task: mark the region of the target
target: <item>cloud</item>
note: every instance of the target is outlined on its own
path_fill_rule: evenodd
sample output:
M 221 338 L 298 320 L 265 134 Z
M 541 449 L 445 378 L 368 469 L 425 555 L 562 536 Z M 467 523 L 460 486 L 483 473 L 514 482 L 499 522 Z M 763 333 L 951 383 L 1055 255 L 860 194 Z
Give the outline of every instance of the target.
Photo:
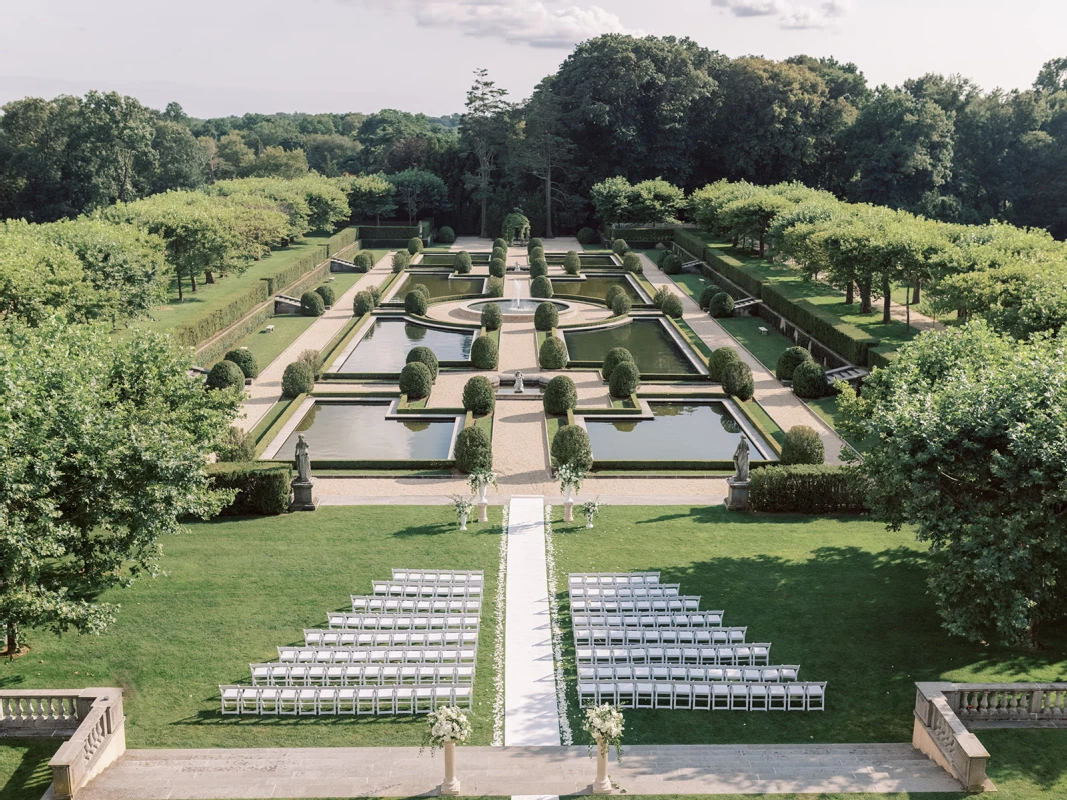
M 804 30 L 833 28 L 851 9 L 851 0 L 827 0 L 817 5 L 798 5 L 788 0 L 711 0 L 712 7 L 722 9 L 737 18 L 771 16 L 777 17 L 779 27 L 788 30 Z
M 712 6 L 726 10 L 734 16 L 741 17 L 772 16 L 783 13 L 786 7 L 782 0 L 711 0 Z

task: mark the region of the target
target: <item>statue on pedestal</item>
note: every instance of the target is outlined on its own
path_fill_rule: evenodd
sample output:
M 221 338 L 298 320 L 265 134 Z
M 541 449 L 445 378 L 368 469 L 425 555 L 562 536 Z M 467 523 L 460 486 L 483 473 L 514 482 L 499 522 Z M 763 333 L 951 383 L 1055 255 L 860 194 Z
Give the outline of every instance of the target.
M 311 482 L 311 475 L 309 449 L 305 438 L 303 434 L 298 434 L 298 439 L 295 449 L 295 460 L 297 472 L 297 480 L 304 483 Z
M 747 482 L 749 479 L 749 464 L 750 454 L 749 445 L 746 437 L 742 435 L 734 454 L 733 459 L 735 466 L 735 474 L 733 477 L 733 482 Z
M 735 466 L 735 474 L 727 479 L 727 491 L 726 506 L 731 510 L 747 510 L 750 504 L 748 499 L 750 479 L 750 450 L 747 438 L 742 435 L 734 454 L 733 459 Z
M 524 393 L 524 377 L 522 371 L 516 371 L 515 376 L 515 384 L 514 393 Z
M 313 495 L 314 483 L 311 473 L 309 447 L 303 434 L 299 434 L 295 449 L 295 463 L 297 475 L 292 481 L 293 497 L 292 510 L 314 510 L 317 506 L 317 499 Z

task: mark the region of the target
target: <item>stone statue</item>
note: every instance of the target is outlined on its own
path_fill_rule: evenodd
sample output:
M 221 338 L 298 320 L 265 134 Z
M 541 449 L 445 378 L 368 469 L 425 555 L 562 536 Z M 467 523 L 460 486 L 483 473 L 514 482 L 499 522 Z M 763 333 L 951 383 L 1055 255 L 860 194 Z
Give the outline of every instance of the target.
M 742 435 L 733 457 L 736 472 L 732 479 L 734 482 L 747 482 L 749 479 L 749 445 L 746 437 Z
M 311 475 L 309 449 L 305 438 L 303 434 L 298 434 L 298 440 L 295 447 L 295 457 L 297 473 L 297 480 L 303 483 L 307 483 L 311 482 Z
M 516 371 L 515 376 L 515 384 L 514 393 L 524 393 L 524 377 L 522 371 Z

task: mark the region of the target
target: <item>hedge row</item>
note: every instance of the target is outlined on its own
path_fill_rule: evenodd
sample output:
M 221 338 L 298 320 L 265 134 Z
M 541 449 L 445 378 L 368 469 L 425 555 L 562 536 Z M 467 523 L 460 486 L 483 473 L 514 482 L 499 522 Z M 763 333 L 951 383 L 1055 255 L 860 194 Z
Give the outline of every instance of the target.
M 405 245 L 408 239 L 421 236 L 421 225 L 384 225 L 378 226 L 374 225 L 360 224 L 358 228 L 362 239 L 382 239 L 403 241 Z
M 622 238 L 633 248 L 634 242 L 670 242 L 674 240 L 675 234 L 675 229 L 670 227 L 652 228 L 647 227 L 637 228 L 618 227 L 613 229 L 613 237 Z
M 211 364 L 221 358 L 247 335 L 257 330 L 269 319 L 273 317 L 273 304 L 264 306 L 245 318 L 240 324 L 228 331 L 226 335 L 219 338 L 196 352 L 196 362 L 201 365 Z
M 899 355 L 893 345 L 881 345 L 877 347 L 873 347 L 868 350 L 868 357 L 867 366 L 872 369 L 876 367 L 882 368 L 887 367 L 897 360 Z
M 868 364 L 868 352 L 880 344 L 880 340 L 867 334 L 857 326 L 844 322 L 834 313 L 826 311 L 804 298 L 792 298 L 786 285 L 764 284 L 762 300 L 765 305 L 799 327 L 810 336 L 856 365 Z
M 733 471 L 735 466 L 733 460 L 707 461 L 631 460 L 608 460 L 594 459 L 593 471 L 654 471 L 658 470 L 667 471 Z
M 211 487 L 219 489 L 236 489 L 237 493 L 232 503 L 220 511 L 220 515 L 275 515 L 287 512 L 290 504 L 290 485 L 292 478 L 292 468 L 285 464 L 272 464 L 266 465 L 253 463 L 224 463 L 211 465 L 209 471 Z
M 704 260 L 715 270 L 747 292 L 753 297 L 761 298 L 765 284 L 746 270 L 743 263 L 737 259 L 712 248 L 706 248 Z
M 706 244 L 703 239 L 696 235 L 692 231 L 685 229 L 674 229 L 673 242 L 697 258 L 706 261 L 705 254 Z
M 861 513 L 867 510 L 865 480 L 855 467 L 827 465 L 768 466 L 751 471 L 750 503 L 753 510 L 762 512 L 815 514 L 834 513 Z

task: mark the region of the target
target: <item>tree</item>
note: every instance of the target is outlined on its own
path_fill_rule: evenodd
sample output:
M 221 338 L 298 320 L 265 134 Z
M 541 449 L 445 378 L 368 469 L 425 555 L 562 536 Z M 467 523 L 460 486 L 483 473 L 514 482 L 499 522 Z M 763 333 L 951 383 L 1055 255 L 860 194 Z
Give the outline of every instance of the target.
M 212 516 L 233 497 L 231 492 L 210 490 L 206 470 L 210 454 L 223 445 L 241 400 L 237 391 L 206 391 L 201 381 L 188 375 L 190 352 L 160 335 L 138 332 L 121 343 L 97 327 L 73 325 L 55 316 L 33 329 L 16 322 L 0 328 L 0 381 L 9 399 L 0 415 L 0 517 L 0 619 L 6 621 L 7 653 L 16 656 L 28 627 L 98 633 L 112 622 L 118 607 L 97 600 L 100 592 L 158 572 L 161 537 L 181 532 L 180 518 Z
M 508 92 L 488 79 L 486 69 L 480 68 L 475 70 L 475 81 L 467 94 L 466 109 L 460 128 L 461 142 L 476 159 L 476 172 L 464 175 L 464 182 L 480 205 L 480 237 L 489 239 L 489 231 L 487 210 L 497 158 L 504 145 L 506 135 L 508 103 L 504 99 Z
M 589 191 L 589 197 L 596 211 L 597 217 L 606 225 L 610 225 L 628 220 L 629 204 L 633 188 L 629 181 L 621 176 L 614 176 L 603 180 L 593 185 Z
M 275 177 L 287 179 L 293 179 L 301 177 L 307 174 L 309 169 L 306 157 L 302 149 L 287 150 L 279 146 L 268 146 L 251 161 L 244 166 L 238 173 L 241 177 Z
M 447 208 L 447 189 L 442 179 L 432 173 L 421 170 L 409 169 L 387 177 L 396 189 L 396 198 L 400 205 L 407 213 L 410 224 L 414 224 L 422 214 L 432 214 Z
M 398 188 L 383 173 L 371 174 L 352 177 L 348 186 L 349 205 L 354 219 L 375 218 L 376 224 L 380 224 L 381 214 L 390 215 L 398 208 L 395 197 Z
M 554 238 L 553 225 L 553 199 L 562 192 L 560 183 L 554 179 L 554 170 L 566 171 L 570 167 L 574 149 L 572 144 L 561 135 L 561 111 L 559 99 L 552 91 L 553 77 L 549 76 L 536 87 L 532 96 L 521 111 L 524 118 L 514 139 L 511 163 L 529 172 L 542 182 L 545 208 L 545 238 Z
M 157 121 L 152 144 L 156 154 L 155 168 L 151 174 L 148 193 L 156 193 L 174 189 L 192 189 L 204 184 L 206 177 L 208 155 L 184 124 L 164 119 Z

